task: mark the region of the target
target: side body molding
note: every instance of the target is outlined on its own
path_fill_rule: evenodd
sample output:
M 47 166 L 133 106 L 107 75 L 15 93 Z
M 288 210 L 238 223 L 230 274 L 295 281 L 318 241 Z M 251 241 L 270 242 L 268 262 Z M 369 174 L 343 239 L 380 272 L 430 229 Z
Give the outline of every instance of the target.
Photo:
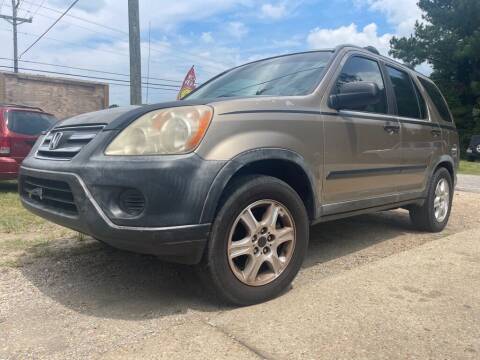
M 317 220 L 319 213 L 318 209 L 319 205 L 318 198 L 317 183 L 312 171 L 302 156 L 295 152 L 290 150 L 279 148 L 260 148 L 247 151 L 238 155 L 224 165 L 215 178 L 210 188 L 201 214 L 200 223 L 213 221 L 218 203 L 222 194 L 228 183 L 238 171 L 246 166 L 262 160 L 280 160 L 287 161 L 296 165 L 305 173 L 309 181 L 309 189 L 312 195 L 313 201 L 312 207 L 313 211 L 312 217 Z

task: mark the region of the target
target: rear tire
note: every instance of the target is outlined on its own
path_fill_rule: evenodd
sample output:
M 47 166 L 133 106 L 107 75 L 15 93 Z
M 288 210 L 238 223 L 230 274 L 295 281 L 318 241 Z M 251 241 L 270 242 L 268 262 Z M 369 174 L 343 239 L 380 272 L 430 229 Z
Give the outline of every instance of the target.
M 422 206 L 417 205 L 410 207 L 410 217 L 414 225 L 418 230 L 430 232 L 439 232 L 443 230 L 447 224 L 450 216 L 453 197 L 453 188 L 451 175 L 446 168 L 439 168 L 433 175 L 430 181 L 426 199 Z
M 213 224 L 208 246 L 204 259 L 202 272 L 210 286 L 221 300 L 230 304 L 243 306 L 263 302 L 279 295 L 290 285 L 300 269 L 307 250 L 309 233 L 309 222 L 305 206 L 297 193 L 286 183 L 276 178 L 265 176 L 249 176 L 240 179 L 227 189 L 227 194 Z

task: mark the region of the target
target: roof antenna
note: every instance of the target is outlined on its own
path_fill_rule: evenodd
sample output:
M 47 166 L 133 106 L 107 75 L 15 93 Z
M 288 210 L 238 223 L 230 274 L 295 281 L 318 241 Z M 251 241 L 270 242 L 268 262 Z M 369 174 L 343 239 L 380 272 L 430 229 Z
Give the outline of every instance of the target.
M 364 47 L 364 49 L 378 55 L 380 55 L 379 51 L 374 47 L 372 46 L 368 46 Z

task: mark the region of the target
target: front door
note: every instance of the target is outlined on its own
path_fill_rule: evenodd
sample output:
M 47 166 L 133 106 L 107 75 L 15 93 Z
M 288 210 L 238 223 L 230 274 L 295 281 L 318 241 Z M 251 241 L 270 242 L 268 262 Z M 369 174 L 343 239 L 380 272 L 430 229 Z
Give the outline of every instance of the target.
M 386 88 L 384 78 L 380 65 L 376 60 L 364 56 L 354 55 L 348 57 L 344 62 L 332 88 L 332 92 L 336 91 L 342 83 L 348 82 L 363 81 L 376 82 L 381 92 L 381 99 L 379 103 L 361 108 L 344 109 L 337 111 L 331 110 L 324 117 L 325 174 L 323 190 L 323 211 L 325 215 L 377 206 L 390 202 L 397 192 L 398 188 L 402 162 L 400 125 L 397 118 L 389 113 Z

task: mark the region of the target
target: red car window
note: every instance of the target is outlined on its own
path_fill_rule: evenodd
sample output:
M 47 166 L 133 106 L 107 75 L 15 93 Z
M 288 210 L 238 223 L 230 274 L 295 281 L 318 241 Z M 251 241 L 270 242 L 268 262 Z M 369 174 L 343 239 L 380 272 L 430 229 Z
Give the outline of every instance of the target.
M 25 135 L 35 136 L 39 135 L 44 131 L 48 130 L 51 126 L 57 122 L 57 120 L 54 116 L 42 113 L 37 112 L 21 111 L 9 111 L 7 118 L 7 126 L 10 131 L 20 134 Z

